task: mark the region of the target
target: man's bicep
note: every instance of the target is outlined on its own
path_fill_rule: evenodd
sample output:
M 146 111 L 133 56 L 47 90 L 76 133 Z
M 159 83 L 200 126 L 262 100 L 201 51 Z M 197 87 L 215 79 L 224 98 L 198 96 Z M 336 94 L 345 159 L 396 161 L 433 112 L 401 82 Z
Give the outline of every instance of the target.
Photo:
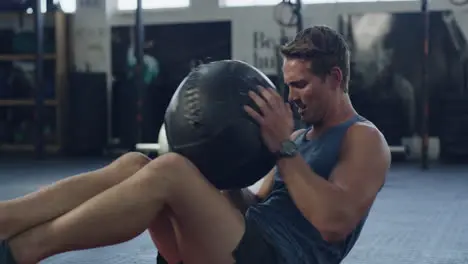
M 270 193 L 272 189 L 274 181 L 274 176 L 276 172 L 276 165 L 261 181 L 261 185 L 255 193 L 255 195 L 261 199 L 265 199 Z M 305 132 L 305 129 L 300 129 L 293 132 L 290 137 L 291 140 L 294 140 L 298 138 L 298 136 Z
M 259 188 L 258 189 L 255 193 L 255 194 L 258 198 L 262 200 L 266 198 L 270 193 L 272 189 L 274 181 L 274 175 L 276 171 L 276 167 L 275 167 L 263 178 Z
M 363 213 L 371 206 L 378 192 L 384 183 L 390 162 L 390 155 L 388 147 L 381 133 L 376 129 L 365 127 L 359 127 L 354 131 L 354 135 L 350 135 L 346 143 L 342 158 L 329 179 L 348 196 L 353 208 Z

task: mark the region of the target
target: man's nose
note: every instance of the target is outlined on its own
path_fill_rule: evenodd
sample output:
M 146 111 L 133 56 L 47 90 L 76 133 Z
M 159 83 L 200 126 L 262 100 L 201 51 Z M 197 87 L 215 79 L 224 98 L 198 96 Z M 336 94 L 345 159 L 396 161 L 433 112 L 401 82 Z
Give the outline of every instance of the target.
M 288 99 L 289 102 L 292 102 L 298 99 L 297 94 L 294 90 L 295 89 L 289 88 Z

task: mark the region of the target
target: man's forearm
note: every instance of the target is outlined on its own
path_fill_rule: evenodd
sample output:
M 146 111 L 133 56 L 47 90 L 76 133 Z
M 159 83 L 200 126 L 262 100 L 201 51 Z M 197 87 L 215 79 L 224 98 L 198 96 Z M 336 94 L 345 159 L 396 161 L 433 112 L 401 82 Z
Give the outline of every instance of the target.
M 318 228 L 328 229 L 332 229 L 331 225 L 335 223 L 339 223 L 343 217 L 344 207 L 343 199 L 340 190 L 334 185 L 321 177 L 314 172 L 300 155 L 292 158 L 282 159 L 278 161 L 278 167 L 284 181 L 293 200 L 298 208 L 307 219 Z
M 260 200 L 258 196 L 257 196 L 251 191 L 247 188 L 246 188 L 239 190 L 223 191 L 223 193 L 231 202 L 231 203 L 243 213 L 245 213 L 249 206 L 256 204 Z

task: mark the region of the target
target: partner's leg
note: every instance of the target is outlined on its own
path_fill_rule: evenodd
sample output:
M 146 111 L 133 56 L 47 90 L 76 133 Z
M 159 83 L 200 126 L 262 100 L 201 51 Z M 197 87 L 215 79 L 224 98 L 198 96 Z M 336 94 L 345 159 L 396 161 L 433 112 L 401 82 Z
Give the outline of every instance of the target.
M 176 154 L 167 154 L 153 161 L 131 177 L 120 184 L 109 189 L 87 201 L 70 212 L 50 222 L 32 229 L 12 239 L 10 243 L 13 253 L 19 264 L 29 264 L 36 263 L 49 256 L 66 251 L 97 247 L 119 243 L 133 238 L 143 232 L 166 206 L 170 207 L 174 214 L 184 241 L 180 250 L 183 256 L 196 256 L 195 252 L 204 252 L 197 255 L 196 264 L 199 259 L 203 263 L 233 263 L 232 252 L 242 237 L 245 228 L 243 217 L 239 211 L 235 209 L 225 197 L 202 177 L 197 169 L 187 160 Z
M 127 153 L 102 169 L 70 177 L 55 183 L 38 191 L 19 198 L 8 201 L 0 202 L 0 240 L 8 238 L 27 229 L 55 218 L 69 211 L 95 195 L 121 182 L 137 172 L 150 161 L 147 157 L 139 153 Z

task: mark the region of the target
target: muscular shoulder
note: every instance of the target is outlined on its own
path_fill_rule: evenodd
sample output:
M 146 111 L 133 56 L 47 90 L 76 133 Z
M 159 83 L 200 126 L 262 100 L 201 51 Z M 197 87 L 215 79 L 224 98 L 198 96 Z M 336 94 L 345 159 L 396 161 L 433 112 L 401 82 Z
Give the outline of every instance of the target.
M 371 156 L 373 154 L 390 162 L 390 150 L 385 138 L 379 129 L 372 123 L 368 121 L 358 122 L 351 126 L 348 130 L 345 137 L 342 151 L 345 153 L 354 153 L 359 152 L 363 154 L 366 152 Z
M 366 137 L 369 136 L 377 140 L 386 140 L 381 132 L 372 122 L 368 121 L 359 121 L 361 122 L 357 122 L 348 129 L 347 136 L 354 138 Z

